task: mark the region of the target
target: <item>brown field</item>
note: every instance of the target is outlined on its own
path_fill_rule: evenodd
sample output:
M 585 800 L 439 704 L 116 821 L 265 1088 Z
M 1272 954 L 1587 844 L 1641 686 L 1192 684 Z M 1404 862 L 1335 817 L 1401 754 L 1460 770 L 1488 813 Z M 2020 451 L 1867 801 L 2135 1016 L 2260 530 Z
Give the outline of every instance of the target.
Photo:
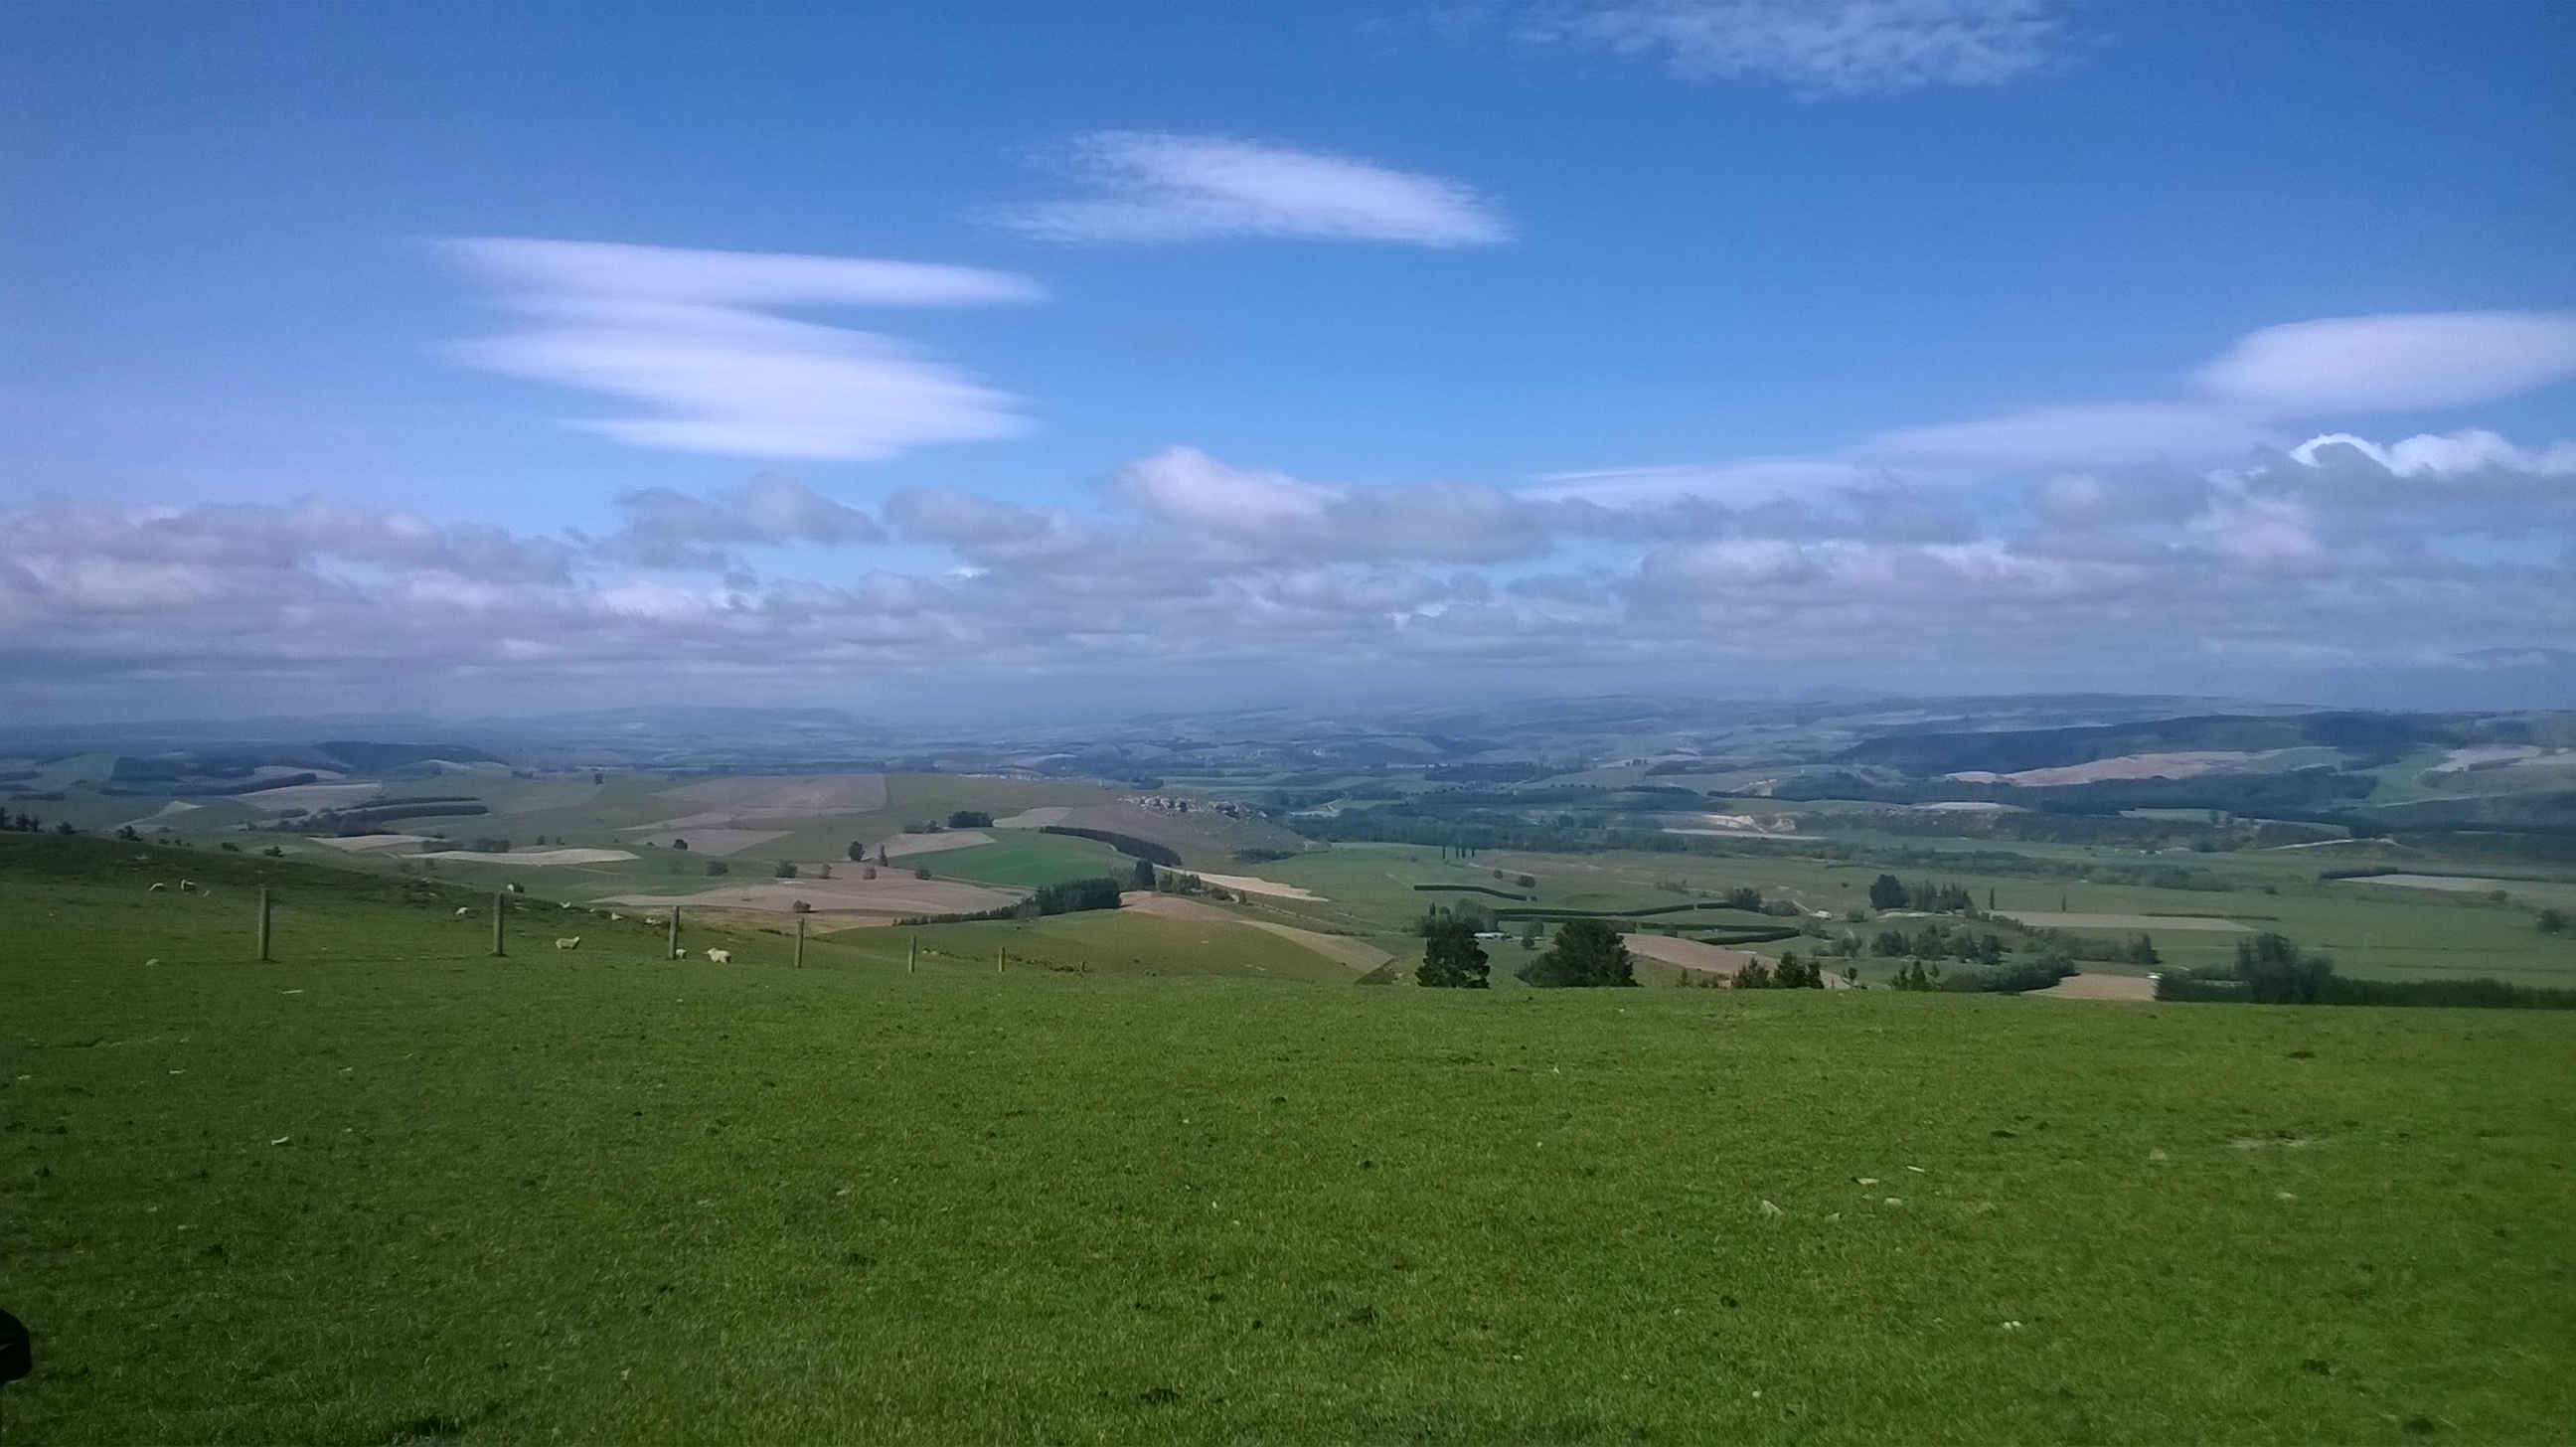
M 366 801 L 382 793 L 382 784 L 362 783 L 296 785 L 235 796 L 242 802 L 273 812 L 297 809 L 317 810 L 344 807 Z
M 1622 936 L 1622 941 L 1632 954 L 1670 964 L 1690 971 L 1730 978 L 1745 964 L 1758 957 L 1750 952 L 1709 945 L 1698 941 L 1653 934 L 1637 933 Z
M 873 880 L 851 878 L 745 881 L 678 896 L 638 894 L 611 896 L 598 901 L 644 908 L 702 905 L 781 913 L 792 913 L 794 902 L 803 901 L 816 911 L 851 911 L 889 915 L 969 913 L 1005 907 L 1024 897 L 1022 892 L 946 880 L 920 880 L 896 873 Z
M 1365 941 L 1262 920 L 1247 919 L 1213 905 L 1187 897 L 1131 890 L 1122 896 L 1122 907 L 1137 913 L 1169 919 L 1247 924 L 1303 946 L 1324 957 L 1364 973 L 1387 963 L 1394 956 Z
M 881 850 L 889 860 L 918 855 L 971 847 L 995 842 L 991 835 L 977 830 L 953 830 L 930 834 L 899 833 L 869 847 L 871 854 Z
M 690 852 L 715 857 L 725 857 L 774 839 L 785 837 L 788 831 L 769 831 L 713 827 L 695 828 L 683 827 L 663 830 L 635 840 L 636 844 L 671 849 L 679 839 L 686 839 Z
M 2145 977 L 2098 973 L 2080 973 L 2062 980 L 2050 989 L 2028 992 L 2033 997 L 2099 1000 L 2149 1001 L 2155 998 L 2155 982 Z
M 805 814 L 873 812 L 886 804 L 886 780 L 881 773 L 790 776 L 734 776 L 713 778 L 663 791 L 663 796 L 703 807 L 745 813 L 774 811 L 787 814 Z

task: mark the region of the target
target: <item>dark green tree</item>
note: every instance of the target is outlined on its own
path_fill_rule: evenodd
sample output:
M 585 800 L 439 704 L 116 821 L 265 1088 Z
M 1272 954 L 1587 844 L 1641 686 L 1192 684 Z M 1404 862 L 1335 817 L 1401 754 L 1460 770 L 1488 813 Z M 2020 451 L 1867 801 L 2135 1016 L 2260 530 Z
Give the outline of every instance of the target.
M 2536 920 L 2536 927 L 2541 933 L 2554 935 L 2562 932 L 2567 928 L 2565 916 L 2560 910 L 2553 908 L 2539 910 Z
M 1881 874 L 1874 879 L 1870 886 L 1869 897 L 1871 907 L 1880 910 L 1898 909 L 1904 907 L 1908 898 L 1904 884 L 1892 874 Z
M 1488 956 L 1478 945 L 1473 927 L 1466 921 L 1454 918 L 1433 920 L 1425 930 L 1425 953 L 1416 975 L 1417 984 L 1427 987 L 1456 988 L 1489 988 Z
M 1635 986 L 1633 961 L 1616 931 L 1605 921 L 1580 918 L 1563 924 L 1550 948 L 1520 974 L 1531 985 L 1546 987 L 1614 987 Z

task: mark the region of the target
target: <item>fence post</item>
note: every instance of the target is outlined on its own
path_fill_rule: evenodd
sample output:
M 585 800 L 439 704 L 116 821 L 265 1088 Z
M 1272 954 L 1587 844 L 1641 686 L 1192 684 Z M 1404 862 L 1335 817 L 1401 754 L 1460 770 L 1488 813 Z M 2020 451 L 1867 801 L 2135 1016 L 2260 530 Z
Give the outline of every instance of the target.
M 271 962 L 271 892 L 269 886 L 263 885 L 260 890 L 256 930 L 257 959 L 261 962 Z
M 667 959 L 679 959 L 680 914 L 680 907 L 675 904 L 671 909 L 668 924 L 668 932 Z
M 795 916 L 796 924 L 794 962 L 795 968 L 801 968 L 804 960 L 807 926 L 807 916 L 800 913 Z
M 910 941 L 907 968 L 907 974 L 917 974 L 917 967 L 919 950 L 917 933 L 910 937 Z
M 492 902 L 492 942 L 490 954 L 495 958 L 506 957 L 504 926 L 504 915 L 506 895 L 495 891 Z
M 997 946 L 997 975 L 1005 973 L 1006 947 Z

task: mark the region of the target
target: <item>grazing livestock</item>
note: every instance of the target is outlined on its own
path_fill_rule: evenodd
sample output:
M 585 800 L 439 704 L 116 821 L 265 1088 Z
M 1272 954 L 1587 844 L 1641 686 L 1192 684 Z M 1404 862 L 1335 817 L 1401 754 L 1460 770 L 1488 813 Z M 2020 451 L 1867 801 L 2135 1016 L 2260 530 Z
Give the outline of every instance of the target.
M 576 936 L 565 938 L 559 938 L 554 941 L 555 947 L 559 950 L 577 950 L 581 943 L 581 937 Z
M 688 955 L 687 949 L 678 949 L 672 951 L 671 957 L 676 960 L 685 959 Z
M 184 894 L 192 892 L 203 892 L 203 887 L 192 881 L 182 879 L 179 883 L 180 890 Z
M 709 962 L 721 965 L 730 963 L 731 955 L 728 950 L 711 948 L 705 951 L 706 957 Z
M 166 890 L 167 884 L 160 882 L 155 882 L 149 886 L 148 892 L 162 892 Z
M 455 917 L 465 917 L 471 913 L 470 907 L 460 906 L 454 912 Z

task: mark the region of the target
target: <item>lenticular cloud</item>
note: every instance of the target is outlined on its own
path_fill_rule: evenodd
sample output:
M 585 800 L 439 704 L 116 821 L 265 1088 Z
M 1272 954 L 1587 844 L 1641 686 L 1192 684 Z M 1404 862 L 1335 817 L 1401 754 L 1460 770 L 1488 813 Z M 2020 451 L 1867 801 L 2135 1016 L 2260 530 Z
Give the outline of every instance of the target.
M 740 456 L 820 460 L 881 458 L 923 444 L 1010 436 L 1026 427 L 1013 399 L 889 336 L 769 315 L 758 308 L 794 305 L 955 306 L 1035 299 L 1039 290 L 1023 278 L 979 269 L 853 258 L 704 251 L 601 243 L 485 238 L 454 243 L 455 254 L 502 291 L 504 304 L 528 318 L 519 331 L 455 347 L 457 359 L 486 370 L 608 394 L 645 405 L 648 416 L 575 420 L 570 424 L 640 447 Z

